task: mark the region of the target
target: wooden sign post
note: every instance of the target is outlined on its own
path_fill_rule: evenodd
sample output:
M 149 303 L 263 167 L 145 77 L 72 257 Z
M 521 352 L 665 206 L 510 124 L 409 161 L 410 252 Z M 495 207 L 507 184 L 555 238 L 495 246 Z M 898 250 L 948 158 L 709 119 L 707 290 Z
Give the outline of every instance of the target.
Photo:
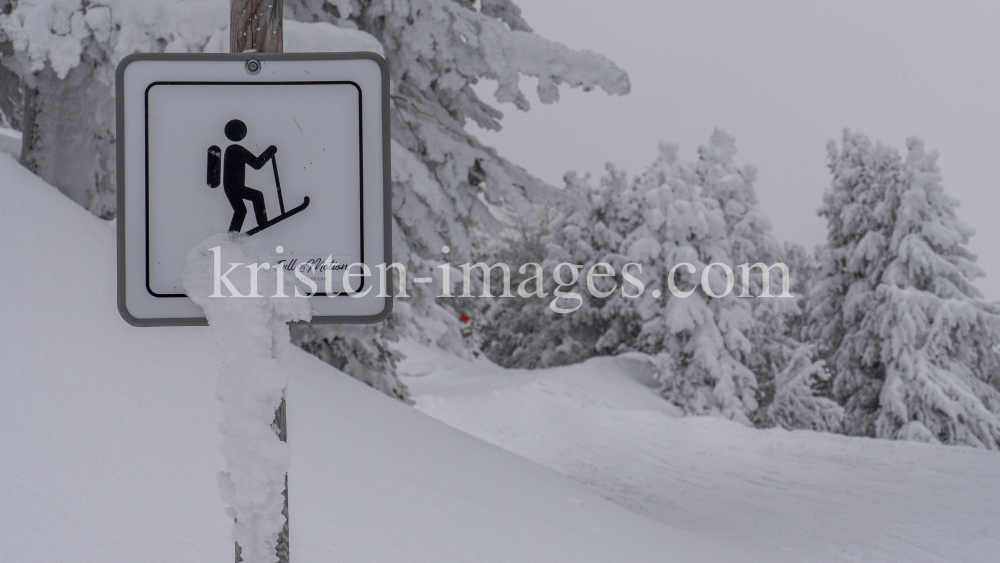
M 207 325 L 206 311 L 187 295 L 183 277 L 188 251 L 211 235 L 236 232 L 259 241 L 275 271 L 295 275 L 291 298 L 309 299 L 313 324 L 375 323 L 384 320 L 391 312 L 393 296 L 377 289 L 391 287 L 391 247 L 391 190 L 388 65 L 379 54 L 367 52 L 283 53 L 282 0 L 231 0 L 231 53 L 136 53 L 123 58 L 116 71 L 118 246 L 118 309 L 124 320 L 135 327 Z M 288 511 L 288 475 L 284 475 L 284 523 L 275 546 L 279 562 L 289 562 Z M 247 186 L 245 153 L 272 166 Z M 273 420 L 279 440 L 287 441 L 286 406 L 283 398 Z M 236 545 L 236 562 L 242 561 L 240 545 Z
M 283 53 L 283 0 L 231 0 L 230 45 L 230 52 L 236 54 L 247 52 L 270 53 Z M 285 474 L 284 507 L 285 524 L 279 536 L 276 548 L 279 563 L 289 563 L 288 478 Z M 283 396 L 274 421 L 280 440 L 287 442 L 286 413 L 286 402 Z M 238 542 L 235 546 L 235 563 L 242 563 L 241 550 Z
M 283 53 L 283 0 L 231 0 L 230 53 L 254 52 L 267 53 Z

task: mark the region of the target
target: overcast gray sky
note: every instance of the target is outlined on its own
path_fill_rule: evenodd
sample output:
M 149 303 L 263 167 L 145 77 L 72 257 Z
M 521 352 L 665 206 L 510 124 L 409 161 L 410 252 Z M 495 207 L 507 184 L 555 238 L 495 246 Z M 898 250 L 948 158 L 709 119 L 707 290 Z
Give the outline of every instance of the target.
M 505 103 L 504 130 L 497 134 L 469 128 L 504 155 L 552 184 L 562 185 L 562 174 L 571 169 L 599 175 L 606 161 L 616 162 L 632 175 L 641 172 L 655 157 L 660 139 L 679 143 L 682 157 L 694 157 L 696 147 L 707 140 L 714 126 L 721 126 L 736 135 L 739 162 L 758 166 L 757 192 L 778 238 L 812 246 L 825 240 L 825 222 L 815 214 L 830 179 L 826 164 L 825 141 L 840 138 L 843 127 L 857 129 L 905 152 L 905 139 L 912 134 L 923 138 L 928 148 L 939 150 L 945 190 L 962 202 L 958 216 L 978 230 L 970 245 L 988 276 L 977 283 L 989 299 L 1000 299 L 1000 222 L 995 217 L 1000 195 L 1000 2 L 869 1 L 796 1 L 516 0 L 529 24 L 541 35 L 576 48 L 602 52 L 629 73 L 633 93 L 623 97 L 563 89 L 561 102 L 546 107 L 534 97 L 531 112 L 524 113 Z M 524 89 L 533 91 L 535 84 L 526 80 Z

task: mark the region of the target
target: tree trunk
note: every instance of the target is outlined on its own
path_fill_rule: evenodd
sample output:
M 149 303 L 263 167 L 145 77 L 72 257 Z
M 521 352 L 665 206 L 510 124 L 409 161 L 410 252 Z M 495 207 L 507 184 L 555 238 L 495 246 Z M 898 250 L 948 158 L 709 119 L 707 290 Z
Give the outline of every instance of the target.
M 25 93 L 25 84 L 19 75 L 4 64 L 4 59 L 9 57 L 13 59 L 14 52 L 12 43 L 4 40 L 0 45 L 0 126 L 9 127 L 19 131 L 22 131 L 22 123 Z M 0 0 L 0 13 L 3 13 L 5 0 Z
M 25 78 L 20 127 L 23 134 L 21 164 L 96 215 L 106 219 L 113 217 L 116 209 L 115 144 L 114 140 L 115 108 L 114 99 L 108 94 L 110 86 L 99 79 L 96 63 L 85 54 L 80 65 L 70 70 L 65 79 L 59 79 L 49 67 L 35 74 L 25 69 L 20 75 Z

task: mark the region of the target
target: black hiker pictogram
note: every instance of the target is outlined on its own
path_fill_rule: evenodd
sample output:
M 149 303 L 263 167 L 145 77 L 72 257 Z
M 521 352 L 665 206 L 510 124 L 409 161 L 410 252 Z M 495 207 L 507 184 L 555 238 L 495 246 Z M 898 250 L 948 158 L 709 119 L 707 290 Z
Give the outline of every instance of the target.
M 234 144 L 244 139 L 247 133 L 247 127 L 241 120 L 235 119 L 228 122 L 225 127 L 225 135 L 234 143 L 227 148 L 223 157 L 222 150 L 214 145 L 208 149 L 208 185 L 213 188 L 219 187 L 220 179 L 234 212 L 228 231 L 240 232 L 247 214 L 247 207 L 245 201 L 250 201 L 253 206 L 257 226 L 247 231 L 246 235 L 252 235 L 293 215 L 307 207 L 309 203 L 309 196 L 304 197 L 303 204 L 286 212 L 284 206 L 276 160 L 277 146 L 270 145 L 259 157 L 239 144 Z M 246 186 L 246 165 L 258 170 L 270 160 L 272 164 L 281 214 L 272 219 L 268 219 L 264 198 L 262 192 Z

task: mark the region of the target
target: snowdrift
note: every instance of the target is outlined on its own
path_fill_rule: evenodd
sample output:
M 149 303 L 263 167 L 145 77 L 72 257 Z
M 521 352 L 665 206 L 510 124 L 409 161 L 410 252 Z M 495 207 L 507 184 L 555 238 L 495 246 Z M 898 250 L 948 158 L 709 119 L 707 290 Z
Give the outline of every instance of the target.
M 0 548 L 4 561 L 39 562 L 233 561 L 233 546 L 215 478 L 223 463 L 217 430 L 220 417 L 215 394 L 219 358 L 207 327 L 135 328 L 124 323 L 116 309 L 115 231 L 14 162 L 10 155 L 0 154 L 0 256 L 5 264 L 0 311 Z M 290 484 L 290 555 L 295 562 L 513 562 L 774 561 L 773 557 L 728 549 L 699 535 L 649 520 L 616 506 L 554 472 L 453 429 L 367 387 L 301 351 L 289 354 L 289 441 L 293 450 Z
M 482 362 L 462 362 L 405 340 L 400 346 L 407 357 L 399 368 L 420 410 L 452 426 L 567 475 L 603 497 L 644 516 L 669 525 L 741 545 L 745 550 L 781 553 L 781 559 L 806 563 L 995 563 L 1000 544 L 1000 453 L 973 448 L 853 437 L 808 431 L 760 430 L 718 417 L 685 417 L 654 393 L 655 383 L 641 365 L 627 358 L 594 358 L 580 364 L 540 370 L 508 370 Z

